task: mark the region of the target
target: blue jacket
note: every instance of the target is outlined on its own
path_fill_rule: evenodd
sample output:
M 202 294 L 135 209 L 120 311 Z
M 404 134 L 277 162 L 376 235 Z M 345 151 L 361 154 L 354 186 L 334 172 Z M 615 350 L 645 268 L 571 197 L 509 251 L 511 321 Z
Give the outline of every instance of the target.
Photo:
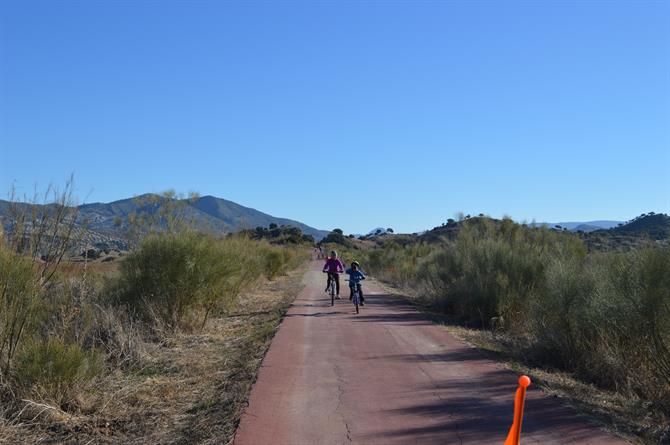
M 366 278 L 364 274 L 358 269 L 354 271 L 350 268 L 348 268 L 345 273 L 349 275 L 349 283 L 350 287 L 354 287 L 355 285 L 360 284 L 360 282 Z

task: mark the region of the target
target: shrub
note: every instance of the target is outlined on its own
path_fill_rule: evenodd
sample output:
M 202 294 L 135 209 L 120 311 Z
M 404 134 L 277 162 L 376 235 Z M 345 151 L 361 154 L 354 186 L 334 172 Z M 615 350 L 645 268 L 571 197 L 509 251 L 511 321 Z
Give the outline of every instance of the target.
M 498 223 L 486 218 L 474 218 L 462 222 L 456 241 L 439 244 L 420 264 L 416 274 L 427 286 L 434 301 L 443 308 L 466 320 L 487 326 L 491 319 L 503 317 L 507 326 L 518 330 L 522 329 L 527 317 L 526 308 L 543 295 L 546 285 L 546 271 L 550 257 L 563 255 L 580 260 L 585 256 L 585 251 L 579 240 L 571 235 L 555 234 L 546 229 L 527 229 L 506 219 Z
M 634 392 L 667 410 L 670 406 L 670 248 L 659 246 L 622 253 L 603 253 L 587 255 L 583 242 L 573 234 L 542 228 L 523 227 L 509 220 L 495 221 L 485 218 L 470 218 L 460 222 L 456 239 L 427 246 L 420 243 L 404 246 L 386 242 L 368 253 L 366 259 L 371 272 L 380 278 L 409 287 L 439 310 L 455 315 L 466 321 L 485 327 L 494 320 L 506 330 L 525 358 L 541 365 L 550 365 L 574 372 L 586 380 L 605 387 Z
M 271 281 L 277 274 L 281 268 L 284 262 L 284 259 L 281 252 L 274 250 L 268 250 L 265 256 L 265 276 Z
M 138 249 L 126 257 L 120 268 L 120 275 L 115 294 L 116 302 L 127 306 L 146 319 L 154 318 L 163 323 L 170 329 L 175 329 L 190 310 L 202 304 L 209 294 L 218 294 L 226 278 L 235 268 L 234 259 L 222 254 L 218 244 L 208 237 L 189 232 L 183 232 L 177 234 L 167 233 L 152 235 L 143 240 Z
M 188 232 L 156 234 L 145 239 L 137 250 L 129 255 L 121 264 L 120 275 L 112 291 L 114 303 L 129 307 L 145 320 L 154 319 L 172 330 L 180 326 L 187 315 L 193 315 L 195 311 L 203 311 L 203 326 L 215 306 L 229 307 L 236 299 L 242 289 L 251 284 L 263 274 L 270 280 L 295 257 L 288 248 L 271 245 L 264 241 L 254 241 L 242 236 L 235 236 L 219 239 L 210 236 Z
M 91 325 L 91 329 L 87 338 L 86 346 L 92 346 L 105 351 L 108 364 L 115 368 L 128 369 L 141 366 L 146 356 L 146 348 L 148 343 L 146 339 L 146 329 L 140 324 L 135 322 L 131 314 L 122 307 L 106 306 L 97 306 L 98 310 L 94 314 L 95 318 Z
M 76 405 L 76 397 L 89 382 L 103 370 L 103 356 L 95 351 L 86 351 L 74 344 L 68 344 L 57 338 L 52 338 L 46 341 L 29 341 L 21 350 L 17 358 L 15 378 L 19 386 L 35 394 L 42 399 L 55 403 L 64 410 Z
M 623 254 L 612 254 L 601 258 L 600 266 L 604 272 L 598 276 L 597 296 L 598 300 L 598 325 L 602 333 L 602 349 L 611 357 L 607 364 L 614 363 L 619 379 L 613 383 L 633 390 L 639 394 L 663 404 L 665 410 L 670 412 L 670 248 L 650 248 Z
M 0 376 L 8 373 L 14 355 L 23 337 L 35 324 L 38 313 L 39 306 L 41 302 L 40 295 L 41 289 L 37 284 L 37 280 L 31 261 L 11 252 L 0 246 Z
M 594 302 L 592 298 L 595 286 L 594 278 L 579 258 L 554 258 L 548 265 L 546 271 L 546 286 L 541 295 L 534 299 L 527 313 L 528 321 L 525 326 L 533 335 L 535 355 L 539 361 L 566 369 L 584 369 L 583 365 L 589 361 L 588 357 L 597 334 L 594 325 L 589 322 L 593 320 Z

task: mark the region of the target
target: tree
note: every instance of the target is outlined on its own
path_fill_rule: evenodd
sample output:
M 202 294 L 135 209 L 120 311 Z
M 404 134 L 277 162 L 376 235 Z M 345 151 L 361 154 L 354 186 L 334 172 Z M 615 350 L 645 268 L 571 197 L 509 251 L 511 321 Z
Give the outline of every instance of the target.
M 394 233 L 394 230 L 392 228 L 388 228 L 386 229 L 388 233 Z
M 272 230 L 277 228 L 278 227 L 276 223 L 270 223 L 269 225 L 269 229 Z
M 346 238 L 343 234 L 342 230 L 338 229 L 335 229 L 329 233 L 322 241 L 322 243 L 333 243 L 343 245 L 348 245 Z

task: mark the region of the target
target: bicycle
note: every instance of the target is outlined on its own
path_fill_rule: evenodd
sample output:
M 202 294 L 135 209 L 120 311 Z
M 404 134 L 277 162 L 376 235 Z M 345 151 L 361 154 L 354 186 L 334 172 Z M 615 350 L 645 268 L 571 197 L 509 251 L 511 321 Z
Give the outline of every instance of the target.
M 360 284 L 361 283 L 357 284 L 353 287 L 352 304 L 353 303 L 355 307 L 356 314 L 359 314 L 360 298 Z M 345 281 L 349 281 L 351 280 L 347 280 Z
M 328 287 L 328 293 L 330 294 L 331 298 L 331 306 L 334 306 L 334 302 L 336 293 L 336 284 L 335 279 L 331 274 L 330 272 L 324 272 L 329 274 L 330 282 L 329 286 Z

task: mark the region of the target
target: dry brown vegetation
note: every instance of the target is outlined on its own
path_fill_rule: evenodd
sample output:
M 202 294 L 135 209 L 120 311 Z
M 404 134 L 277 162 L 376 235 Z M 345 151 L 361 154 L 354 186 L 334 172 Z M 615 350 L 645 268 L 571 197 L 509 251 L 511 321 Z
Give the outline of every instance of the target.
M 226 443 L 231 440 L 263 356 L 286 309 L 299 290 L 301 271 L 295 271 L 274 281 L 266 281 L 244 293 L 234 312 L 213 317 L 202 331 L 181 331 L 156 343 L 144 341 L 136 346 L 140 359 L 131 370 L 115 369 L 108 374 L 99 376 L 78 398 L 79 409 L 74 412 L 66 412 L 46 403 L 32 402 L 11 419 L 5 420 L 0 432 L 0 443 L 134 443 L 138 444 L 153 443 L 173 444 L 186 443 Z
M 183 221 L 170 222 L 170 215 L 159 215 L 160 219 L 144 221 L 133 251 L 112 262 L 67 260 L 74 218 L 68 190 L 47 206 L 15 206 L 28 214 L 17 213 L 0 235 L 0 443 L 225 443 L 232 437 L 256 372 L 270 340 L 299 284 L 293 271 L 308 257 L 306 245 L 281 246 L 237 235 L 219 237 L 194 231 Z

